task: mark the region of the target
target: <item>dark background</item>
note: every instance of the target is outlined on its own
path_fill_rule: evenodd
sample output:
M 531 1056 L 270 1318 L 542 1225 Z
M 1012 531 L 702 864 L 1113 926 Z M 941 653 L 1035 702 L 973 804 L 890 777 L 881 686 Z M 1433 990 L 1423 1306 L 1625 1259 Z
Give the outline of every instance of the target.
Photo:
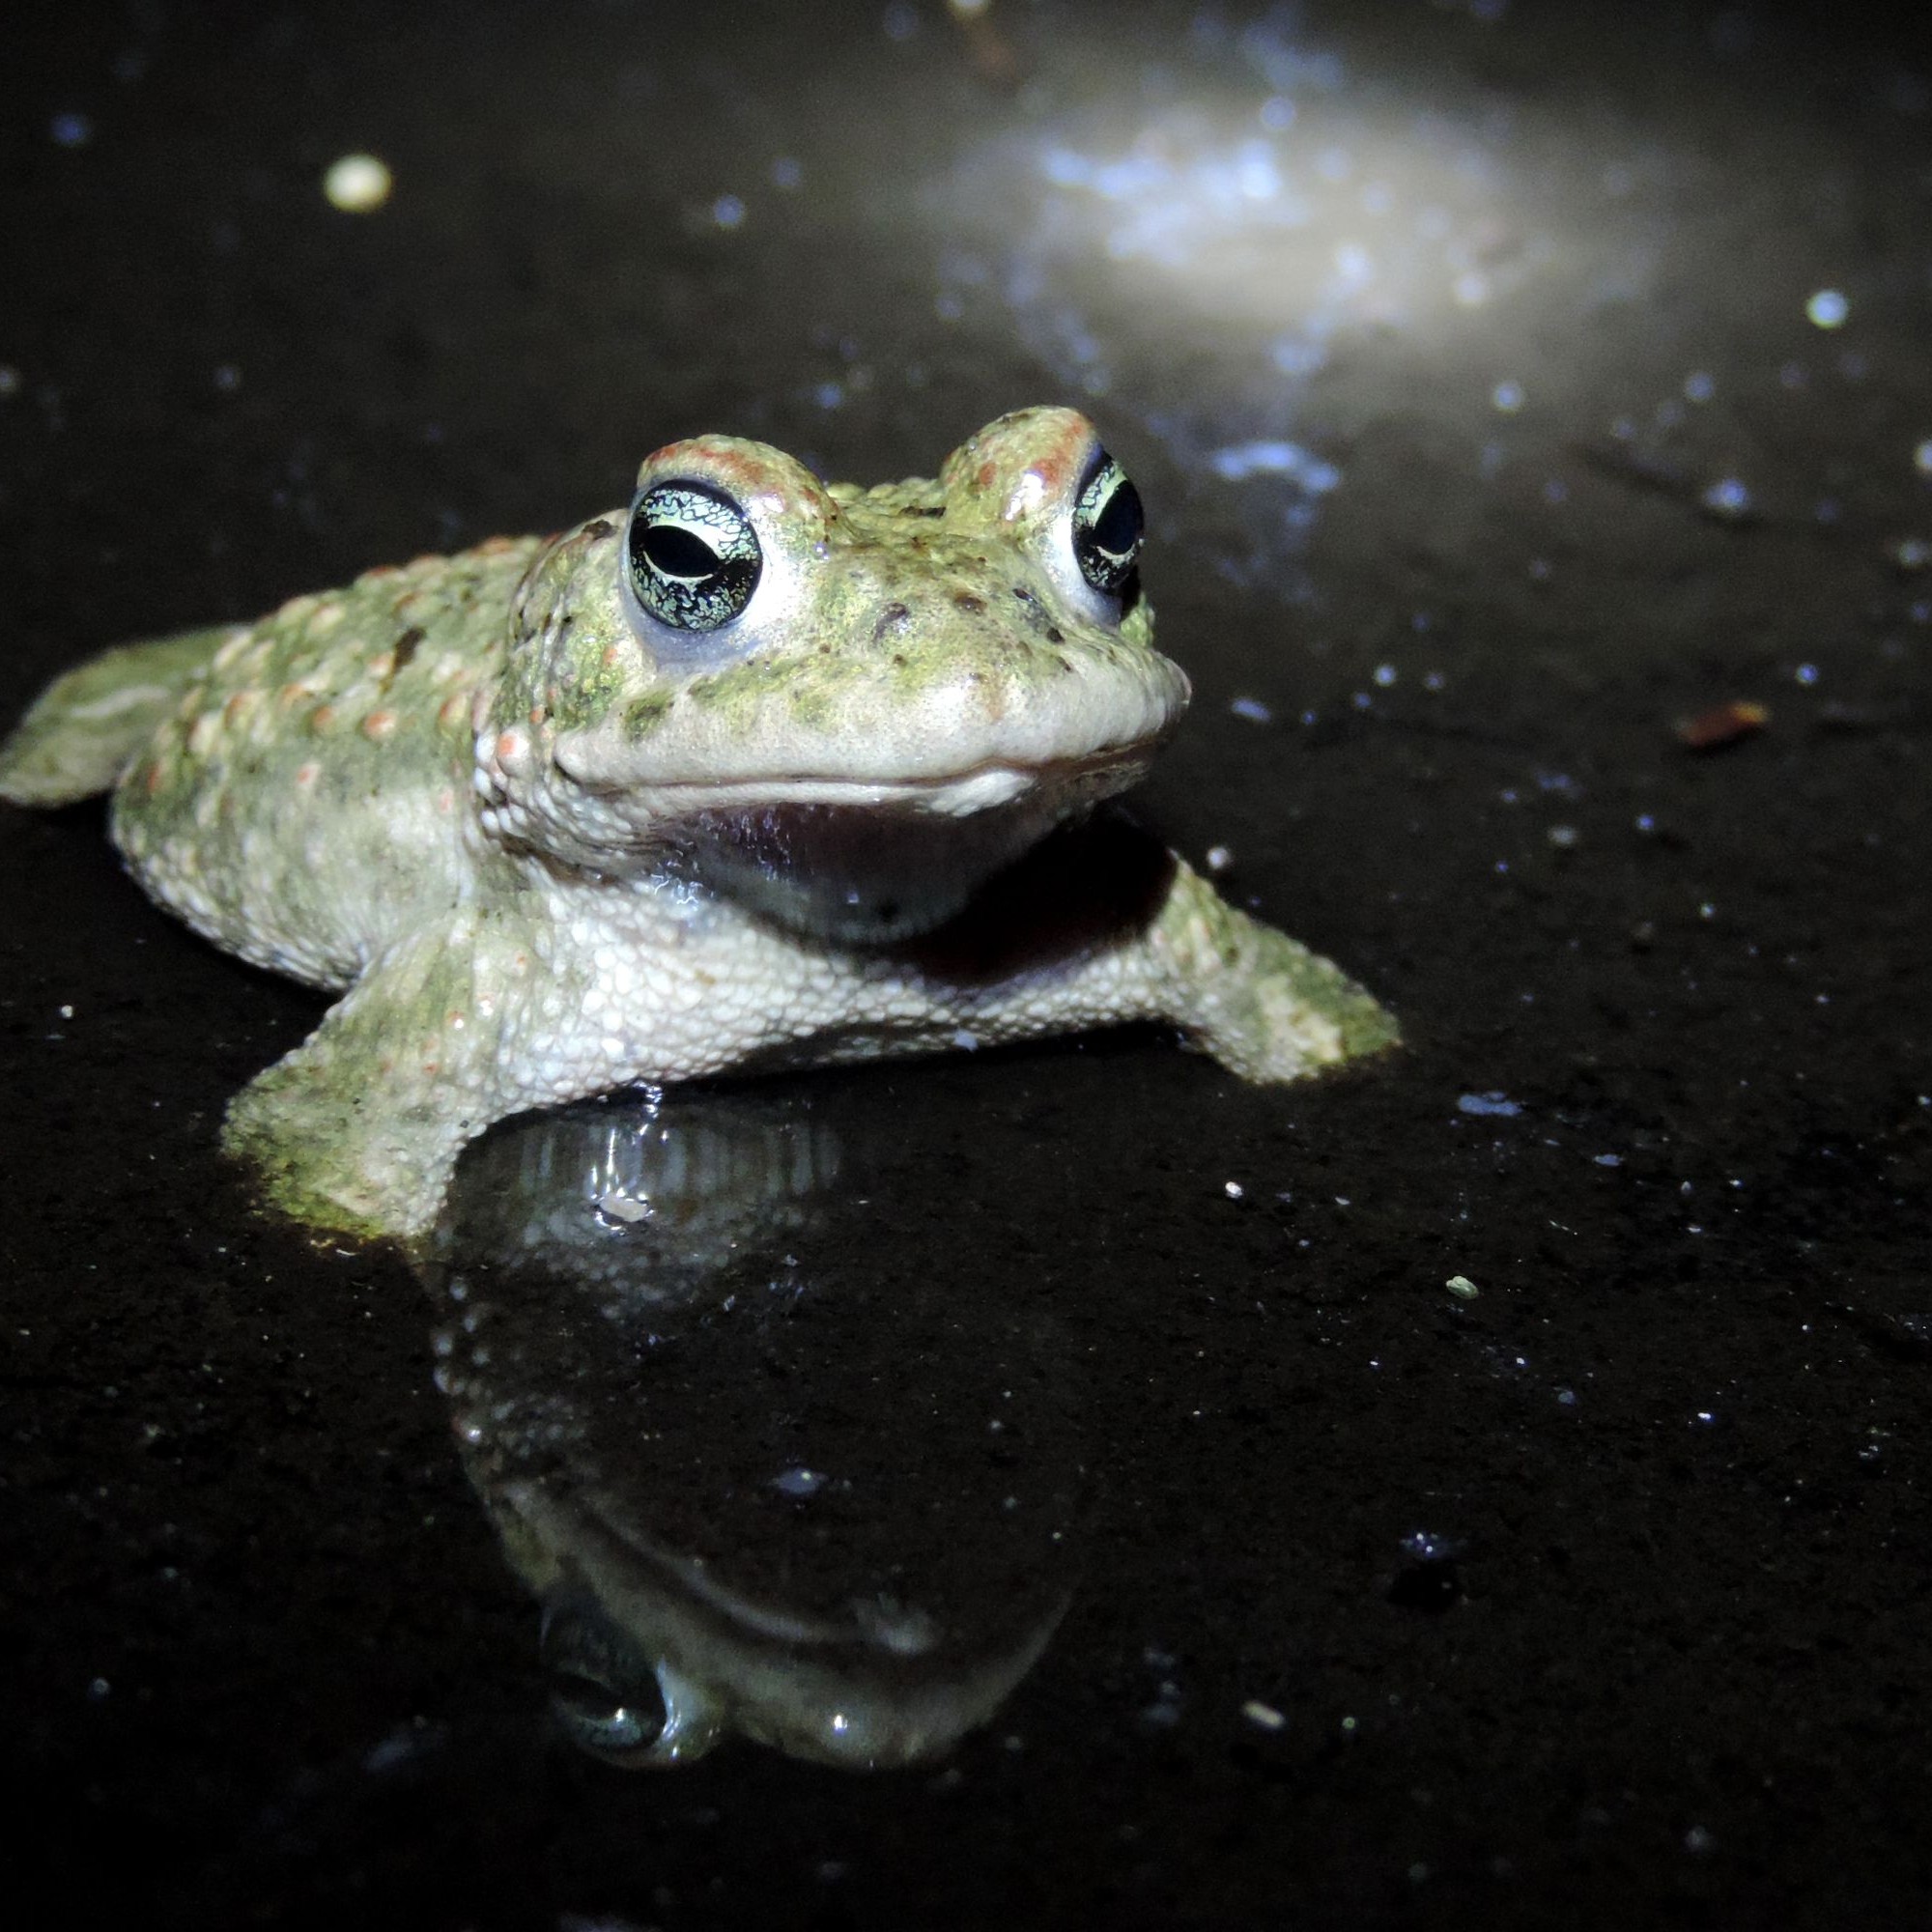
M 339 1924 L 366 1915 L 427 1926 L 1117 1924 L 1908 1925 L 1932 1910 L 1932 1491 L 1926 746 L 1932 706 L 1932 68 L 1851 10 L 1335 2 L 1290 12 L 1000 3 L 970 30 L 939 7 L 562 5 L 98 7 L 10 29 L 0 91 L 8 293 L 0 316 L 0 705 L 109 642 L 258 611 L 378 563 L 619 504 L 646 449 L 707 427 L 759 435 L 857 480 L 919 472 L 1005 408 L 1065 398 L 1092 411 L 1152 507 L 1148 585 L 1198 708 L 1139 807 L 1187 855 L 1231 849 L 1230 892 L 1353 969 L 1403 1016 L 1402 1057 L 1310 1090 L 1248 1091 L 1151 1033 L 784 1083 L 772 1105 L 824 1109 L 893 1151 L 889 1183 L 824 1226 L 813 1264 L 878 1305 L 875 1435 L 903 1462 L 902 1506 L 947 1475 L 908 1388 L 946 1379 L 945 1333 L 889 1321 L 895 1281 L 979 1314 L 1051 1319 L 1092 1492 L 1080 1588 L 1053 1645 L 995 1721 L 937 1767 L 856 1778 L 739 1744 L 668 1776 L 626 1775 L 578 1756 L 548 1728 L 534 1618 L 463 1477 L 430 1377 L 434 1311 L 399 1259 L 324 1249 L 257 1219 L 213 1150 L 227 1095 L 314 1024 L 316 1000 L 208 950 L 121 878 L 97 808 L 4 818 L 4 1628 L 8 1891 L 54 1922 Z M 395 170 L 385 209 L 346 215 L 320 193 L 328 162 L 363 148 Z M 1675 725 L 1737 699 L 1769 709 L 1760 736 L 1698 754 Z M 1841 327 L 1806 319 L 1818 290 L 1847 298 Z

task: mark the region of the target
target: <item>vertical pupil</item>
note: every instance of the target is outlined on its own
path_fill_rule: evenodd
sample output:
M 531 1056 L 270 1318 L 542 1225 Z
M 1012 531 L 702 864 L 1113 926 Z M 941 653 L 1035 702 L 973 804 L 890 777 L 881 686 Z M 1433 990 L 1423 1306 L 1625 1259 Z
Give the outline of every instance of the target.
M 1124 556 L 1136 547 L 1142 534 L 1144 518 L 1137 491 L 1127 478 L 1116 471 L 1113 486 L 1093 524 L 1093 537 L 1096 546 L 1111 556 Z

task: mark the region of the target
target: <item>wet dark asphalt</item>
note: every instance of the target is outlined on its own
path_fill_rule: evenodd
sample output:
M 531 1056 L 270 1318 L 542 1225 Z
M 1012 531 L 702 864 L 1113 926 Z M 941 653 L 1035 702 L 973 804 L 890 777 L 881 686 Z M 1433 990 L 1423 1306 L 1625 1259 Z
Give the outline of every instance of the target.
M 15 36 L 3 84 L 14 290 L 0 336 L 0 561 L 8 707 L 82 653 L 342 581 L 363 566 L 616 503 L 645 448 L 704 426 L 762 434 L 845 476 L 918 471 L 1004 407 L 1083 397 L 1155 509 L 1149 586 L 1198 709 L 1138 808 L 1190 855 L 1228 847 L 1230 890 L 1356 970 L 1404 1018 L 1401 1059 L 1291 1094 L 1247 1092 L 1151 1033 L 771 1085 L 751 1107 L 831 1123 L 866 1186 L 775 1241 L 827 1315 L 770 1341 L 666 1443 L 666 1534 L 702 1537 L 703 1431 L 843 1430 L 879 1500 L 844 1550 L 813 1516 L 756 1562 L 820 1595 L 945 1498 L 1070 1497 L 1072 1596 L 1045 1655 L 989 1723 L 933 1767 L 854 1777 L 739 1743 L 665 1776 L 606 1769 L 553 1730 L 529 1602 L 467 1481 L 432 1375 L 441 1311 L 396 1258 L 324 1251 L 257 1219 L 212 1151 L 225 1097 L 314 1023 L 315 1001 L 208 951 L 122 879 L 95 809 L 5 819 L 5 1635 L 11 1889 L 76 1923 L 122 1905 L 156 1924 L 575 1925 L 1920 1923 L 1932 1902 L 1928 1206 L 1927 902 L 1932 531 L 1930 75 L 1923 50 L 1823 10 L 1325 6 L 1290 15 L 1035 6 L 964 33 L 939 9 L 742 8 L 712 28 L 651 7 L 103 11 Z M 961 1446 L 960 1415 L 1028 1365 L 1044 1420 L 983 1470 Z M 390 206 L 356 218 L 322 201 L 327 163 L 366 147 L 396 171 Z M 1697 754 L 1675 725 L 1739 700 L 1768 709 L 1762 734 Z M 959 1543 L 913 1539 L 914 1577 L 965 1593 Z M 804 1374 L 828 1332 L 846 1344 L 837 1400 Z

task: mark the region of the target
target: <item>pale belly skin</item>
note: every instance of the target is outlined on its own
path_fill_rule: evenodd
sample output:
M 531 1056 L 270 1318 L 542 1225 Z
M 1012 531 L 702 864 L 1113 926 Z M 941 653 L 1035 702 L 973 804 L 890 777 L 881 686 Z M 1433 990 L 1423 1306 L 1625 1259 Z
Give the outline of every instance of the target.
M 1030 856 L 999 868 L 933 930 L 861 945 L 797 927 L 661 858 L 603 864 L 506 836 L 499 788 L 506 663 L 518 647 L 517 592 L 547 545 L 528 537 L 366 575 L 345 590 L 295 600 L 256 625 L 128 647 L 71 672 L 45 694 L 0 755 L 0 795 L 25 804 L 58 804 L 113 785 L 112 835 L 146 890 L 223 949 L 341 997 L 309 1038 L 246 1087 L 229 1108 L 223 1146 L 252 1169 L 269 1205 L 313 1229 L 366 1237 L 420 1236 L 434 1221 L 459 1151 L 495 1121 L 632 1084 L 990 1044 L 1133 1020 L 1166 1020 L 1245 1081 L 1281 1082 L 1395 1042 L 1394 1022 L 1336 967 L 1227 904 L 1192 870 L 1135 835 L 1069 809 Z

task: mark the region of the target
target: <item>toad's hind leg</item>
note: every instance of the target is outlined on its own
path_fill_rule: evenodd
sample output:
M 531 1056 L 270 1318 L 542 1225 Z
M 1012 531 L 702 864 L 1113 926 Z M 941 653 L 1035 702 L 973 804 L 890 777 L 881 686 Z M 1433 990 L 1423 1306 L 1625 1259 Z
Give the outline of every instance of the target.
M 111 788 L 187 689 L 205 673 L 222 644 L 237 634 L 233 626 L 219 626 L 113 649 L 55 680 L 33 704 L 0 752 L 0 796 L 18 804 L 48 807 L 64 806 Z

